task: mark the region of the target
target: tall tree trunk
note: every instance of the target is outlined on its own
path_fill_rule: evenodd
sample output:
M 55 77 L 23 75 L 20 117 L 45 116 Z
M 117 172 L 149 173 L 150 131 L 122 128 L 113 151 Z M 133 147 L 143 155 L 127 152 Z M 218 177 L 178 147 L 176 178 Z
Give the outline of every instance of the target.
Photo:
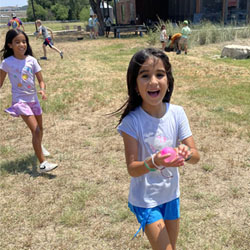
M 100 6 L 101 1 L 102 3 L 103 8 L 104 6 L 104 1 L 102 0 L 89 0 L 90 5 L 94 13 L 98 14 L 97 15 L 98 20 L 100 25 L 99 33 L 102 37 L 104 34 L 104 19 Z

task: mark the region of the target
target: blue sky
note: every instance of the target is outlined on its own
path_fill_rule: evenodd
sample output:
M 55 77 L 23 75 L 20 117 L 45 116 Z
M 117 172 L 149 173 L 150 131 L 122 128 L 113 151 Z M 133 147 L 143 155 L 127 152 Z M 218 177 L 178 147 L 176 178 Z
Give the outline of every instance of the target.
M 0 0 L 0 7 L 9 6 L 15 6 L 17 5 L 19 7 L 26 5 L 27 5 L 28 1 L 29 0 Z

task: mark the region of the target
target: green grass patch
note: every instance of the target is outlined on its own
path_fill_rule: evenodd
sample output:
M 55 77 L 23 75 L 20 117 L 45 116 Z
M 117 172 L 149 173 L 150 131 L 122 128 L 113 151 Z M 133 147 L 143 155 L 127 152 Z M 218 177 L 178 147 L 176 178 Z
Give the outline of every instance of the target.
M 220 119 L 238 124 L 249 124 L 250 120 L 250 115 L 249 117 L 250 109 L 250 86 L 248 82 L 239 82 L 238 84 L 225 86 L 225 83 L 221 86 L 217 84 L 217 86 L 211 87 L 205 87 L 199 88 L 189 91 L 189 95 L 198 103 L 207 106 L 211 112 L 215 114 Z
M 62 214 L 60 218 L 60 223 L 66 226 L 72 227 L 73 226 L 77 226 L 78 224 L 83 222 L 85 218 L 85 214 L 84 210 L 86 207 L 86 203 L 94 194 L 95 193 L 95 189 L 84 183 L 83 183 L 80 188 L 77 189 L 81 189 L 73 193 L 70 198 L 67 202 L 67 204 L 64 208 Z
M 225 63 L 229 65 L 237 66 L 238 67 L 244 67 L 248 69 L 250 68 L 250 60 L 248 59 L 244 59 L 238 60 L 230 58 L 221 58 L 220 61 Z

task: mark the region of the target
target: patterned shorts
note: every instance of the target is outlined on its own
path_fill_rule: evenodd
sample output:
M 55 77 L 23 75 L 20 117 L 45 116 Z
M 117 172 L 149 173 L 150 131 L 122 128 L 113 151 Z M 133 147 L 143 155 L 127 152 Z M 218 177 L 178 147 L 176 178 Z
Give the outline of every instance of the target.
M 51 49 L 53 45 L 53 43 L 52 38 L 50 37 L 49 37 L 44 40 L 44 44 L 46 47 L 48 44 Z

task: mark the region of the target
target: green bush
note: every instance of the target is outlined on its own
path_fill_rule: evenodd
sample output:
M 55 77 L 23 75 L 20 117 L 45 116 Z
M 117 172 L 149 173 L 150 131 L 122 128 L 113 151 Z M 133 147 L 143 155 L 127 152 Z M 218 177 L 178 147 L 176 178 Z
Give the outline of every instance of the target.
M 54 14 L 57 20 L 66 20 L 68 16 L 68 14 L 69 8 L 65 6 L 58 3 L 54 5 L 51 8 L 52 13 Z
M 155 45 L 158 41 L 159 39 L 158 32 L 152 32 L 154 31 L 150 29 L 148 33 L 148 41 L 147 41 L 149 45 Z

